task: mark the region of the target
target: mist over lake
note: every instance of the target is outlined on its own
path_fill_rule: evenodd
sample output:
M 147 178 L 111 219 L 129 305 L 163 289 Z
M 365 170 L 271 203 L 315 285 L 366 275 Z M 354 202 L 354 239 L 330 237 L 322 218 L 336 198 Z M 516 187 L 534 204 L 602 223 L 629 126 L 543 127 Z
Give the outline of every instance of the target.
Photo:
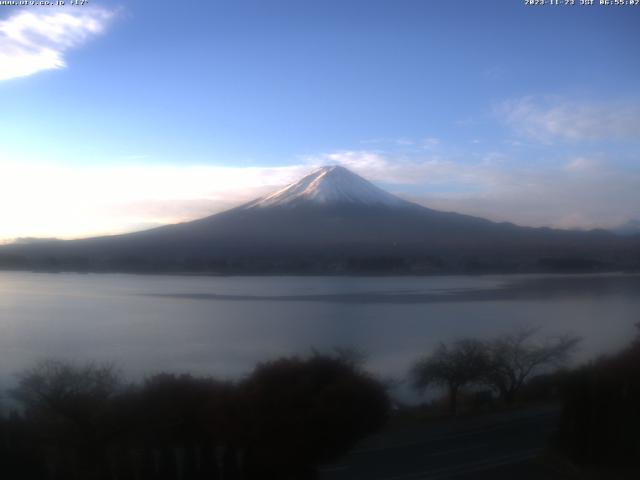
M 368 354 L 367 367 L 381 377 L 403 380 L 413 360 L 439 344 L 464 336 L 485 338 L 508 332 L 520 326 L 538 326 L 543 337 L 571 333 L 584 337 L 574 361 L 578 362 L 615 350 L 630 341 L 640 310 L 640 276 L 619 274 L 571 276 L 510 275 L 413 277 L 220 277 L 107 274 L 46 274 L 2 272 L 0 278 L 0 384 L 12 384 L 14 374 L 45 357 L 114 362 L 132 380 L 157 371 L 190 372 L 234 379 L 249 373 L 256 362 L 284 355 L 328 351 L 336 347 L 358 349 Z

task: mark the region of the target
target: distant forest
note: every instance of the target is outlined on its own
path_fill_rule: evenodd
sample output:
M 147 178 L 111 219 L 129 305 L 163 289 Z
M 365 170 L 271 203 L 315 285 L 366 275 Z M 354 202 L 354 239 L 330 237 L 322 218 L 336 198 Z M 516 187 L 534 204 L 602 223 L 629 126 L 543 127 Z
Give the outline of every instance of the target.
M 640 272 L 640 254 L 616 255 L 585 255 L 566 253 L 545 256 L 543 251 L 540 255 L 497 253 L 493 252 L 477 253 L 460 251 L 418 256 L 374 255 L 333 255 L 329 253 L 305 256 L 260 256 L 223 258 L 191 257 L 169 259 L 133 255 L 99 258 L 69 255 L 65 256 L 27 255 L 0 252 L 0 270 L 55 272 L 71 271 L 76 272 L 180 273 L 219 274 L 223 275 L 242 274 L 307 274 L 330 275 L 353 274 L 411 274 L 416 275 L 498 273 L 591 273 L 617 271 Z

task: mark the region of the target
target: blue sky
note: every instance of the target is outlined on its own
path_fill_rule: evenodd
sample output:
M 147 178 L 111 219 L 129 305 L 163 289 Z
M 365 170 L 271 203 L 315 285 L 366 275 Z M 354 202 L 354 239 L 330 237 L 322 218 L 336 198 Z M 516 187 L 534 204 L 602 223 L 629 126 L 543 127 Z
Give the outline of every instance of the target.
M 218 211 L 295 179 L 318 164 L 341 163 L 395 193 L 433 207 L 526 224 L 584 228 L 615 225 L 640 216 L 640 54 L 640 6 L 526 6 L 520 1 L 444 2 L 413 0 L 381 1 L 228 0 L 170 2 L 93 0 L 85 6 L 43 7 L 0 6 L 0 183 L 0 213 L 5 220 L 0 239 L 27 236 L 75 236 L 124 231 L 193 218 Z

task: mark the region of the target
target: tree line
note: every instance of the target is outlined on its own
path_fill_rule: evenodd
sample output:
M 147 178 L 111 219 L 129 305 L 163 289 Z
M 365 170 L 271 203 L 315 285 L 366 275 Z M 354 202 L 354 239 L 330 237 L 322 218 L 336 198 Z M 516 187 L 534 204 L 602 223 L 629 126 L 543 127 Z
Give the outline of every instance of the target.
M 286 357 L 258 364 L 246 378 L 235 382 L 188 374 L 159 373 L 137 384 L 126 384 L 114 366 L 94 363 L 79 365 L 57 360 L 45 360 L 19 374 L 17 385 L 9 394 L 20 407 L 8 415 L 0 415 L 0 471 L 3 477 L 30 480 L 253 480 L 301 480 L 317 478 L 318 466 L 333 461 L 348 452 L 358 441 L 383 427 L 394 411 L 387 387 L 362 368 L 362 358 L 350 350 L 337 351 L 333 354 L 316 354 L 306 357 Z M 563 407 L 554 446 L 576 465 L 637 466 L 640 455 L 640 336 L 621 352 L 566 372 L 558 384 Z M 466 389 L 489 389 L 507 405 L 513 404 L 534 380 L 563 366 L 577 347 L 580 339 L 569 335 L 542 339 L 536 329 L 525 328 L 487 340 L 463 338 L 438 346 L 431 353 L 415 361 L 409 375 L 417 391 L 434 386 L 445 389 L 451 415 L 457 413 L 460 393 Z
M 0 469 L 3 478 L 50 480 L 85 480 L 298 479 L 315 479 L 317 466 L 347 452 L 359 439 L 377 430 L 386 422 L 390 409 L 390 401 L 385 386 L 362 369 L 350 356 L 341 353 L 333 355 L 316 354 L 308 358 L 290 357 L 259 364 L 247 378 L 237 382 L 220 381 L 209 377 L 164 373 L 149 377 L 138 385 L 125 385 L 114 366 L 93 364 L 76 365 L 54 360 L 44 361 L 21 374 L 12 396 L 20 402 L 21 410 L 0 421 Z

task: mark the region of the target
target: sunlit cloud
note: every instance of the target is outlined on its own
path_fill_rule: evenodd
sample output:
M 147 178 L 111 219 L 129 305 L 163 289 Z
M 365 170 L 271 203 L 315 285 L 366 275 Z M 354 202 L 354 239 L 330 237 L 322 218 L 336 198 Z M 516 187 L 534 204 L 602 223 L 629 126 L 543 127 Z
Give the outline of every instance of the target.
M 355 172 L 372 181 L 390 184 L 431 186 L 450 183 L 465 184 L 476 186 L 481 184 L 486 188 L 490 188 L 496 180 L 493 175 L 488 175 L 488 170 L 482 167 L 482 162 L 472 164 L 459 162 L 438 156 L 419 156 L 403 157 L 387 152 L 359 150 L 345 150 L 321 155 L 306 157 L 307 162 L 315 165 L 330 164 L 339 164 Z
M 504 102 L 496 108 L 496 113 L 520 135 L 545 143 L 552 143 L 556 141 L 567 141 L 571 142 L 609 140 L 640 140 L 640 102 L 582 102 L 553 97 L 526 97 Z
M 27 76 L 46 70 L 64 68 L 66 64 L 64 56 L 66 51 L 79 47 L 91 38 L 103 32 L 115 13 L 99 8 L 61 8 L 50 10 L 37 11 L 31 10 L 17 13 L 0 22 L 0 80 L 4 80 Z
M 125 166 L 68 166 L 20 162 L 0 161 L 2 184 L 0 191 L 0 239 L 24 237 L 53 237 L 68 238 L 133 231 L 164 224 L 190 220 L 212 214 L 239 205 L 295 180 L 309 171 L 309 164 L 289 167 L 242 168 L 205 166 L 176 167 L 151 165 Z

